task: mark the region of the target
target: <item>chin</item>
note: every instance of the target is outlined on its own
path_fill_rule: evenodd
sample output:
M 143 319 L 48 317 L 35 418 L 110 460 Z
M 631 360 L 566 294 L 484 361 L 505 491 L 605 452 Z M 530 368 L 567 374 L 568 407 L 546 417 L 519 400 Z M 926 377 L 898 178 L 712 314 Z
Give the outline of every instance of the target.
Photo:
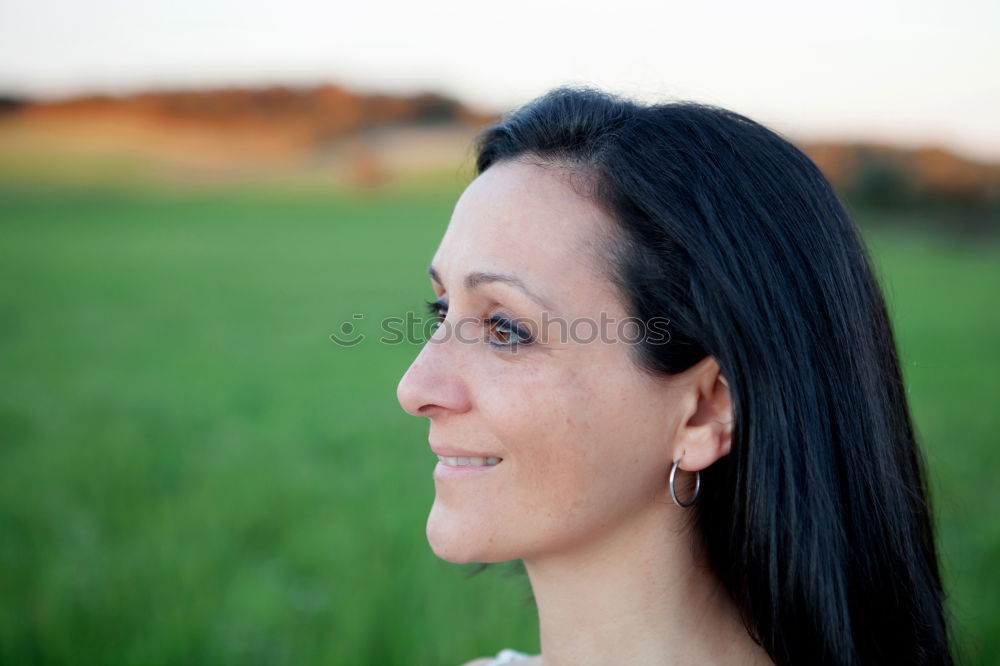
M 439 558 L 454 563 L 474 562 L 475 542 L 474 532 L 463 528 L 454 521 L 450 521 L 435 515 L 435 511 L 433 508 L 427 522 L 426 531 L 427 540 L 433 552 Z
M 474 526 L 470 529 L 469 525 L 453 518 L 446 518 L 436 513 L 436 509 L 432 508 L 426 527 L 426 538 L 433 552 L 439 559 L 458 564 L 473 562 L 497 562 L 512 558 L 501 557 L 495 545 L 495 540 Z

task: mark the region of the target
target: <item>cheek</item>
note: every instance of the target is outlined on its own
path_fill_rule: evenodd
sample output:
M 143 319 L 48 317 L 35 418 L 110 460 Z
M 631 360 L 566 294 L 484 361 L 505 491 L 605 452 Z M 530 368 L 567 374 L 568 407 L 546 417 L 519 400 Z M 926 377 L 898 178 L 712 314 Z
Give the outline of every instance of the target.
M 631 499 L 629 494 L 643 491 L 637 484 L 641 454 L 628 442 L 635 434 L 635 415 L 628 412 L 629 390 L 617 378 L 596 372 L 589 373 L 568 369 L 524 369 L 517 372 L 497 374 L 489 394 L 483 394 L 479 402 L 482 409 L 489 410 L 489 420 L 509 457 L 511 478 L 516 487 L 510 498 L 516 501 L 515 511 L 525 518 L 542 521 L 601 521 Z

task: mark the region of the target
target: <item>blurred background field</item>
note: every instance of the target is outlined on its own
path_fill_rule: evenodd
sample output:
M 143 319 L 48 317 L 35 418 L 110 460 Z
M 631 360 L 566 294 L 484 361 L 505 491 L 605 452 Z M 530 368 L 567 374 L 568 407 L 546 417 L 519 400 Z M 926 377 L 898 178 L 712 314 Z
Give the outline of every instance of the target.
M 928 8 L 845 2 L 835 15 L 818 17 L 801 3 L 704 9 L 650 19 L 651 6 L 608 12 L 604 2 L 575 2 L 573 27 L 560 3 L 512 4 L 504 19 L 458 4 L 429 20 L 418 6 L 263 9 L 263 5 L 177 2 L 123 6 L 62 4 L 59 13 L 13 2 L 0 22 L 0 658 L 0 664 L 452 665 L 508 647 L 538 653 L 537 618 L 519 561 L 479 568 L 439 561 L 426 543 L 424 529 L 434 490 L 426 421 L 405 414 L 396 400 L 396 386 L 427 334 L 423 302 L 433 294 L 425 271 L 460 193 L 472 177 L 472 140 L 505 109 L 555 84 L 582 80 L 630 94 L 642 83 L 659 98 L 684 97 L 727 105 L 787 134 L 824 170 L 854 214 L 873 252 L 894 320 L 915 420 L 928 463 L 956 641 L 965 664 L 1000 664 L 1000 410 L 1000 131 L 1000 87 L 992 83 L 998 46 L 989 29 L 998 6 L 963 0 L 942 17 Z M 416 321 L 407 340 L 385 342 L 381 321 L 409 314 Z M 365 337 L 352 347 L 334 344 L 334 335 Z M 668 17 L 672 39 L 659 38 Z
M 0 193 L 0 655 L 1 663 L 452 664 L 508 646 L 538 651 L 535 616 L 526 579 L 507 564 L 467 579 L 470 568 L 436 560 L 422 531 L 434 493 L 425 423 L 401 412 L 394 390 L 420 343 L 380 344 L 379 320 L 420 310 L 420 299 L 431 296 L 425 269 L 465 181 L 459 166 L 451 174 L 400 181 L 377 191 L 289 184 L 200 186 L 62 182 L 8 173 Z M 906 230 L 907 214 L 855 208 L 875 253 L 895 318 L 914 410 L 933 478 L 946 574 L 963 647 L 976 653 L 975 663 L 999 663 L 1000 527 L 991 509 L 1000 505 L 997 396 L 999 369 L 1000 244 L 989 238 Z M 352 321 L 367 338 L 353 347 L 336 346 L 328 337 Z

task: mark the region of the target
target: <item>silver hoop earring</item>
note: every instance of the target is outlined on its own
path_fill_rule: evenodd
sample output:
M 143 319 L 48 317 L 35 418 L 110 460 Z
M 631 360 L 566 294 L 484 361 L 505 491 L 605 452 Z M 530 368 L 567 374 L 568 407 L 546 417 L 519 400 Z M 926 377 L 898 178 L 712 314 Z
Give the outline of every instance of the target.
M 700 492 L 700 471 L 696 471 L 696 485 L 694 494 L 690 500 L 685 503 L 680 501 L 677 496 L 675 490 L 675 478 L 680 459 L 674 462 L 669 479 L 669 488 L 672 499 L 678 506 L 684 508 L 689 507 L 694 504 L 698 497 Z

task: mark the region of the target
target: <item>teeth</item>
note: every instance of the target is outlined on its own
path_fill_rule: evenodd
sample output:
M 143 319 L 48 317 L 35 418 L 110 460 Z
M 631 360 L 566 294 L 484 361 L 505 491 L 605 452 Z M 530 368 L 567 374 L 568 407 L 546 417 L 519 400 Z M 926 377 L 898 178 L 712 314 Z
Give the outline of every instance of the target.
M 447 457 L 438 455 L 439 460 L 451 466 L 492 466 L 497 464 L 503 459 L 498 457 Z

